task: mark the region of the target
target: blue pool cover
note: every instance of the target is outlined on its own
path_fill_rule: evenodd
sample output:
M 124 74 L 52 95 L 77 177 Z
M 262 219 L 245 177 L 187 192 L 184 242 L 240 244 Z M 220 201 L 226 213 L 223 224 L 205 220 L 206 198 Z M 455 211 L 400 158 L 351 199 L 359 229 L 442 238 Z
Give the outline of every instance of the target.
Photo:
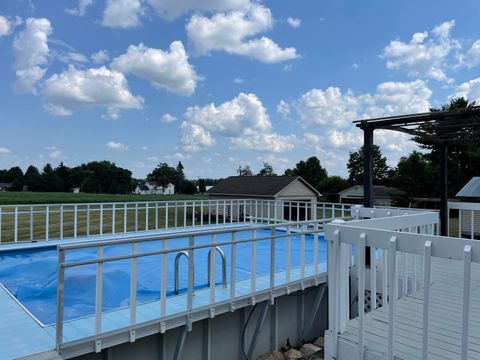
M 41 248 L 0 252 L 0 282 L 38 319 L 44 324 L 51 324 L 55 322 L 57 281 L 57 263 L 58 257 L 56 247 Z M 84 265 L 79 267 L 67 268 L 65 278 L 64 319 L 68 320 L 93 314 L 95 307 L 95 289 L 96 265 Z M 105 263 L 103 271 L 103 311 L 110 310 L 129 305 L 131 260 L 121 260 Z M 137 303 L 159 299 L 160 294 L 162 255 L 138 258 Z M 236 277 L 237 281 L 248 279 L 251 273 L 251 243 L 237 244 L 237 258 Z M 197 289 L 207 286 L 207 269 L 208 249 L 195 249 L 194 256 L 195 279 L 194 284 Z M 257 241 L 257 259 L 256 270 L 257 276 L 269 274 L 270 264 L 270 240 Z M 275 270 L 280 271 L 285 269 L 286 257 L 286 238 L 278 238 L 275 243 Z M 66 252 L 66 260 L 69 262 L 96 258 L 96 248 L 80 249 Z M 300 236 L 291 234 L 291 267 L 300 267 Z M 174 260 L 176 253 L 170 253 L 168 257 L 167 272 L 167 296 L 173 295 L 174 287 Z M 104 247 L 104 257 L 131 253 L 131 245 L 113 245 Z M 314 236 L 307 235 L 305 241 L 305 264 L 312 264 L 314 260 Z M 181 292 L 186 290 L 188 273 L 186 260 L 183 256 L 180 262 L 179 280 Z M 161 250 L 161 241 L 151 241 L 139 244 L 138 252 Z M 168 240 L 168 248 L 173 249 L 188 246 L 188 237 Z M 323 236 L 319 235 L 319 262 L 326 262 L 326 246 Z M 211 235 L 195 236 L 195 245 L 211 243 Z M 230 279 L 229 269 L 231 249 L 230 245 L 221 247 L 227 257 L 227 280 Z M 221 259 L 216 255 L 216 282 L 221 284 Z M 237 239 L 251 239 L 252 231 L 242 231 L 237 233 Z M 217 243 L 231 240 L 231 233 L 217 235 Z M 272 233 L 268 230 L 257 230 L 257 237 L 267 237 Z

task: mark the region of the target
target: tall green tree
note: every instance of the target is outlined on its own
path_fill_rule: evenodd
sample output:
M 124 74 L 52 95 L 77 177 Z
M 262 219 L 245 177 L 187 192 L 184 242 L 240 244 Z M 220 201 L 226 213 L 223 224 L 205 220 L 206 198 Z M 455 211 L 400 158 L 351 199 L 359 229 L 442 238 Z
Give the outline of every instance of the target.
M 312 156 L 305 161 L 301 161 L 297 163 L 295 168 L 291 169 L 287 169 L 284 174 L 288 176 L 300 176 L 316 189 L 319 190 L 320 184 L 328 175 L 326 169 L 321 166 L 320 161 L 316 156 Z
M 170 183 L 178 185 L 178 177 L 177 170 L 166 163 L 159 163 L 155 169 L 147 176 L 147 180 L 153 181 L 158 185 L 164 187 Z M 180 191 L 176 188 L 177 192 Z
M 182 189 L 184 180 L 185 180 L 184 169 L 184 168 L 183 164 L 179 161 L 176 168 L 177 176 L 178 193 L 183 193 Z
M 202 195 L 206 192 L 206 188 L 205 181 L 202 177 L 202 179 L 199 179 L 198 182 L 199 193 L 203 194 Z
M 414 151 L 406 157 L 401 157 L 395 170 L 394 181 L 395 186 L 404 191 L 410 197 L 429 197 L 434 195 L 435 191 L 435 181 L 436 177 L 434 171 L 434 167 L 428 157 L 429 156 L 416 151 Z
M 27 169 L 24 176 L 24 184 L 27 185 L 29 191 L 42 191 L 43 189 L 42 177 L 39 171 L 35 166 L 31 165 Z
M 253 176 L 253 173 L 249 165 L 248 165 L 243 166 L 245 167 L 239 166 L 237 170 L 237 174 L 240 176 Z
M 375 184 L 386 184 L 392 176 L 391 170 L 387 164 L 387 159 L 382 155 L 379 145 L 374 145 L 372 149 L 373 165 L 373 180 Z M 349 153 L 349 159 L 347 163 L 347 167 L 349 174 L 348 180 L 351 184 L 356 185 L 363 184 L 363 167 L 364 163 L 363 154 L 363 145 L 359 150 Z
M 263 162 L 263 167 L 259 172 L 257 175 L 258 176 L 276 176 L 276 175 L 271 164 L 267 162 Z
M 10 191 L 21 191 L 23 187 L 23 172 L 21 168 L 17 166 L 11 168 L 7 171 L 6 172 L 3 177 L 3 182 L 10 183 L 12 183 L 12 188 L 11 186 Z

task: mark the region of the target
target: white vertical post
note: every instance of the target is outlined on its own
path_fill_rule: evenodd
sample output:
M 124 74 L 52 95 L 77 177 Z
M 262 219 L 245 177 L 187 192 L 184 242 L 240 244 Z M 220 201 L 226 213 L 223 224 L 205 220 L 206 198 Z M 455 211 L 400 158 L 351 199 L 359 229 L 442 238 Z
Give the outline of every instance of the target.
M 188 263 L 188 282 L 187 305 L 187 310 L 189 311 L 192 309 L 193 305 L 194 283 L 194 249 L 194 236 L 190 234 L 189 238 Z
M 112 206 L 112 234 L 115 234 L 115 212 L 116 214 L 115 206 L 115 202 Z
M 101 333 L 102 329 L 102 311 L 103 305 L 102 307 L 103 293 L 103 262 L 99 261 L 97 264 L 96 277 L 96 281 L 95 304 L 95 334 L 97 335 Z M 97 249 L 97 259 L 100 260 L 103 258 L 103 247 L 99 246 Z
M 203 201 L 201 201 L 200 206 L 200 226 L 203 226 L 204 208 L 204 204 Z
M 132 256 L 131 263 L 130 288 L 130 325 L 135 325 L 136 321 L 137 293 L 137 258 Z M 138 245 L 136 242 L 132 242 L 132 255 L 136 254 L 138 249 Z
M 338 306 L 338 294 L 337 271 L 339 267 L 339 261 L 338 263 L 339 255 L 338 247 L 340 236 L 340 230 L 336 229 L 333 234 L 332 239 L 328 239 L 327 244 L 328 249 L 327 254 L 328 258 L 327 262 L 328 272 L 328 286 L 329 322 L 329 329 L 332 333 L 334 348 L 332 352 L 333 358 L 337 358 L 337 341 L 338 325 L 340 316 L 340 312 Z
M 303 223 L 300 228 L 301 233 L 300 238 L 300 249 L 301 267 L 301 278 L 303 279 L 305 276 L 305 226 Z M 298 203 L 297 205 L 297 210 L 298 208 Z
M 76 205 L 74 205 L 74 238 L 77 238 L 77 234 L 78 218 L 78 206 Z
M 56 324 L 56 348 L 58 353 L 60 351 L 60 347 L 63 342 L 63 327 L 64 295 L 64 287 L 65 269 L 63 265 L 65 261 L 65 251 L 59 248 L 58 253 L 58 257 L 57 294 L 57 301 Z
M 49 239 L 49 216 L 50 214 L 49 207 L 47 204 L 46 209 L 45 226 L 45 240 L 48 241 Z
M 136 233 L 138 230 L 138 202 L 136 202 L 135 205 L 135 225 L 134 227 Z
M 165 229 L 168 229 L 169 225 L 169 204 L 170 203 L 166 202 L 165 207 Z
M 0 205 L 0 242 L 1 244 L 2 234 L 2 208 Z
M 371 261 L 370 272 L 370 285 L 371 297 L 370 295 L 371 301 L 371 307 L 372 311 L 376 309 L 377 306 L 376 301 L 377 288 L 376 283 L 376 273 L 377 275 L 376 266 L 376 249 L 373 245 L 370 248 L 370 257 Z
M 431 276 L 431 254 L 432 250 L 431 245 L 431 241 L 426 241 L 424 248 L 424 277 L 425 281 L 424 288 L 423 311 L 423 331 L 422 336 L 423 340 L 422 351 L 423 356 L 421 357 L 425 360 L 429 359 L 428 358 L 428 350 L 429 316 L 430 294 L 430 288 L 431 284 L 430 280 Z
M 272 290 L 275 286 L 275 249 L 276 241 L 275 237 L 276 235 L 275 228 L 272 228 L 271 232 L 270 251 L 270 287 Z
M 183 221 L 184 219 L 183 227 L 186 227 L 187 225 L 187 205 L 186 200 L 183 204 Z
M 403 292 L 402 297 L 404 297 L 407 295 L 408 287 L 408 254 L 404 252 L 402 256 L 403 258 Z
M 167 261 L 168 263 L 167 253 L 163 253 L 162 256 L 162 260 L 161 281 L 161 289 L 160 294 L 161 300 L 160 315 L 162 318 L 166 316 L 166 298 L 167 276 Z M 167 249 L 167 239 L 163 239 L 162 242 L 162 251 L 166 251 Z
M 30 214 L 29 218 L 30 236 L 30 241 L 33 241 L 33 206 L 30 206 Z
M 14 242 L 17 242 L 18 240 L 18 206 L 15 206 L 14 213 Z
M 123 230 L 124 234 L 126 234 L 128 230 L 128 204 L 126 203 L 124 203 L 123 214 Z M 113 204 L 112 210 L 113 214 L 113 218 L 115 217 L 115 204 Z M 112 218 L 112 230 L 113 228 L 114 229 L 114 225 L 115 223 L 113 219 Z M 112 232 L 113 234 L 116 232 L 113 229 Z
M 175 205 L 174 210 L 174 228 L 176 229 L 178 226 L 178 204 L 175 200 L 174 205 Z
M 145 231 L 148 231 L 149 229 L 149 204 L 147 201 L 145 204 L 146 209 L 145 212 Z
M 102 237 L 103 233 L 103 223 L 104 211 L 104 207 L 103 209 L 104 203 L 100 204 L 100 208 L 99 223 L 99 233 Z
M 60 207 L 60 239 L 63 239 L 64 234 L 64 208 L 62 204 Z
M 388 262 L 387 264 L 388 258 L 388 254 L 386 249 L 381 249 L 382 255 L 382 279 L 381 283 L 382 289 L 382 307 L 385 307 L 387 303 L 388 291 Z
M 155 230 L 158 230 L 159 228 L 159 221 L 158 223 L 159 211 L 158 202 L 155 202 Z
M 286 282 L 288 283 L 290 282 L 291 254 L 291 229 L 290 225 L 287 226 L 287 230 L 286 247 Z
M 210 287 L 210 305 L 215 303 L 215 290 L 216 282 L 215 284 L 216 266 L 216 250 L 215 246 L 216 240 L 216 234 L 212 234 L 211 237 L 211 242 L 212 246 L 209 251 L 209 256 L 210 258 L 208 260 L 210 264 L 209 269 L 208 278 L 209 276 L 208 280 Z
M 230 298 L 232 299 L 236 296 L 236 292 L 235 288 L 236 284 L 236 246 L 237 234 L 235 230 L 234 232 L 233 230 L 231 239 L 232 243 L 231 248 L 231 268 L 230 291 Z
M 388 341 L 388 360 L 394 360 L 394 317 L 395 291 L 396 285 L 393 283 L 397 281 L 396 272 L 396 237 L 394 236 L 390 238 L 389 247 L 389 253 L 388 276 L 389 280 L 388 289 L 388 307 L 389 328 Z
M 90 236 L 90 204 L 87 204 L 86 213 L 86 233 L 87 237 Z
M 471 265 L 471 246 L 467 244 L 464 248 L 463 258 L 464 264 L 463 300 L 462 313 L 462 333 L 461 360 L 466 360 L 468 353 L 469 322 L 470 308 L 470 299 Z
M 365 252 L 366 234 L 362 233 L 358 239 L 357 248 L 357 264 L 358 286 L 358 312 L 359 316 L 358 337 L 358 352 L 361 360 L 363 359 L 364 347 L 364 325 L 365 303 Z
M 253 294 L 256 290 L 256 262 L 257 262 L 256 258 L 257 254 L 256 255 L 257 250 L 256 235 L 256 229 L 252 229 L 252 238 L 251 259 L 251 291 Z
M 474 222 L 474 211 L 472 208 L 471 213 L 471 240 L 474 240 L 475 225 Z

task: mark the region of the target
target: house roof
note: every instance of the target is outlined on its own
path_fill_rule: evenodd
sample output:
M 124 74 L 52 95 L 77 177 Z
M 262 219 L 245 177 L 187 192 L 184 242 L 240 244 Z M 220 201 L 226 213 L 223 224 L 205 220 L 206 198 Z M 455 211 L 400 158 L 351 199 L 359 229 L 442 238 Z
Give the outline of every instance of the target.
M 480 177 L 472 177 L 468 183 L 456 194 L 456 197 L 469 197 L 480 198 Z
M 403 191 L 393 187 L 390 187 L 382 185 L 374 185 L 373 188 L 374 197 L 377 198 L 390 198 L 403 195 L 404 193 Z M 347 192 L 357 188 L 362 190 L 362 195 L 360 196 L 353 196 L 356 197 L 363 197 L 363 185 L 356 185 L 351 187 L 340 192 L 338 194 L 342 195 Z
M 320 193 L 307 182 L 299 176 L 231 176 L 221 181 L 207 191 L 207 194 L 212 195 L 231 195 L 246 196 L 269 197 L 273 197 L 294 181 L 300 181 L 316 195 L 320 197 Z

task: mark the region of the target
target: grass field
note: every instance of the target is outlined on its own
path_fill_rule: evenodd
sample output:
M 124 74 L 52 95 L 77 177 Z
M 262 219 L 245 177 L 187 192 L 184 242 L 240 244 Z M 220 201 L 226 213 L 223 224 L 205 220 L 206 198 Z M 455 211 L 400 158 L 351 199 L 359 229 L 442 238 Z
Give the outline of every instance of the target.
M 70 193 L 50 192 L 0 192 L 0 205 L 23 204 L 38 204 L 83 203 L 117 202 L 159 201 L 176 200 L 183 200 L 206 199 L 206 196 L 198 195 L 148 195 L 118 194 L 114 195 L 108 194 L 94 194 L 82 193 L 76 194 Z

